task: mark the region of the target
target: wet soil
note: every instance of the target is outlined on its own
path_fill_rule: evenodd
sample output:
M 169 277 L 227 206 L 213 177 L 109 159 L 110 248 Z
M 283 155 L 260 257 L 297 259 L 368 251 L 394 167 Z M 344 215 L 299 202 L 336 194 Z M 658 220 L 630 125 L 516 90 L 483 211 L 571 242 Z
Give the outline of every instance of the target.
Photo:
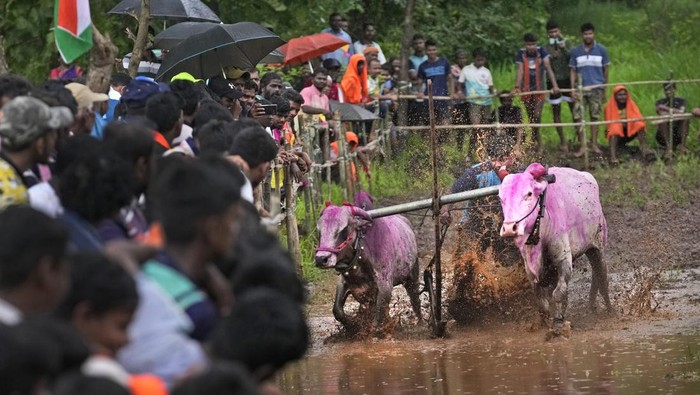
M 587 304 L 591 275 L 585 256 L 574 263 L 575 270 L 570 285 L 567 318 L 571 323 L 573 334 L 606 330 L 640 333 L 681 333 L 700 328 L 700 250 L 696 229 L 700 228 L 700 216 L 696 211 L 700 191 L 695 191 L 688 205 L 680 206 L 670 201 L 653 201 L 644 207 L 609 205 L 603 207 L 608 224 L 608 241 L 605 256 L 609 269 L 610 293 L 615 311 L 614 315 L 590 313 Z M 444 313 L 449 321 L 448 330 L 453 334 L 497 328 L 509 328 L 514 331 L 530 331 L 536 317 L 531 291 L 525 277 L 522 261 L 515 250 L 511 256 L 494 256 L 493 247 L 484 253 L 474 254 L 473 234 L 456 226 L 462 212 L 453 212 L 453 222 L 448 231 L 442 253 Z M 334 289 L 337 277 L 330 275 L 314 287 L 309 314 L 314 349 L 322 350 L 328 342 L 344 341 L 341 329 L 331 314 Z M 390 312 L 396 324 L 394 332 L 387 336 L 395 340 L 431 338 L 426 323 L 416 323 L 403 287 L 395 287 Z M 416 232 L 422 271 L 433 256 L 435 244 L 433 215 L 426 210 L 407 215 Z M 464 320 L 454 316 L 450 303 L 456 299 L 454 276 L 463 276 L 467 271 L 472 277 L 465 309 L 473 313 Z M 386 206 L 424 197 L 383 199 L 377 206 Z M 602 193 L 615 188 L 614 180 L 599 185 Z M 424 318 L 429 310 L 427 295 L 422 294 Z M 542 339 L 544 328 L 533 332 Z M 347 309 L 357 308 L 350 299 Z M 636 180 L 641 185 L 646 180 Z

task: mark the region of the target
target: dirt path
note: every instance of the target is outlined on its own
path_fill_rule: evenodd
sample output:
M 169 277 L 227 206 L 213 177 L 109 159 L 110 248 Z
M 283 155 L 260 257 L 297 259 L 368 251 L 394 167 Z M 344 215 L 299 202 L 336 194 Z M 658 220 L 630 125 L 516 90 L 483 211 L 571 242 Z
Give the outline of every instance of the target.
M 610 275 L 610 292 L 616 312 L 616 316 L 592 315 L 587 309 L 587 297 L 590 284 L 590 272 L 585 257 L 575 262 L 575 271 L 570 285 L 568 317 L 575 332 L 611 331 L 617 334 L 632 333 L 646 334 L 659 333 L 683 333 L 700 328 L 700 245 L 697 241 L 697 230 L 700 226 L 700 217 L 697 213 L 697 199 L 691 199 L 691 203 L 684 207 L 662 201 L 651 203 L 642 209 L 612 205 L 604 206 L 609 232 L 606 254 Z M 452 323 L 447 327 L 452 333 L 495 328 L 516 331 L 528 330 L 535 312 L 531 304 L 531 292 L 525 283 L 523 264 L 519 260 L 513 264 L 495 267 L 489 262 L 481 262 L 485 280 L 499 291 L 494 295 L 508 295 L 502 300 L 490 300 L 487 304 L 498 308 L 484 310 L 465 327 L 458 327 Z M 315 348 L 322 347 L 323 341 L 340 329 L 331 314 L 335 276 L 330 276 L 314 289 L 326 294 L 310 307 L 309 319 L 312 330 Z M 429 337 L 429 332 L 425 325 L 416 326 L 407 297 L 402 287 L 396 287 L 391 304 L 391 315 L 400 323 L 394 337 Z M 455 265 L 464 265 L 465 235 L 453 226 L 449 230 L 443 250 L 444 295 L 449 296 Z M 408 216 L 414 226 L 418 242 L 421 270 L 426 266 L 434 252 L 434 224 L 430 214 L 423 218 L 424 211 Z M 379 202 L 382 207 L 412 199 L 385 199 Z M 616 186 L 600 184 L 601 192 Z M 428 311 L 427 296 L 423 294 L 424 311 Z M 700 199 L 700 190 L 692 196 Z M 453 224 L 460 217 L 455 212 Z M 503 292 L 509 286 L 514 292 Z

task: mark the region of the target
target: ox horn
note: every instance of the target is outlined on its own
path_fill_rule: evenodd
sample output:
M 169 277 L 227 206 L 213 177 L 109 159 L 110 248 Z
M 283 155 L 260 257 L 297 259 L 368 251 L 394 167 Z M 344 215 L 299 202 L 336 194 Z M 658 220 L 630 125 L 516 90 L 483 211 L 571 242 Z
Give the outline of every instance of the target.
M 360 208 L 356 207 L 352 207 L 352 212 L 354 216 L 360 217 L 363 219 L 371 222 L 373 220 L 371 216 L 364 210 Z

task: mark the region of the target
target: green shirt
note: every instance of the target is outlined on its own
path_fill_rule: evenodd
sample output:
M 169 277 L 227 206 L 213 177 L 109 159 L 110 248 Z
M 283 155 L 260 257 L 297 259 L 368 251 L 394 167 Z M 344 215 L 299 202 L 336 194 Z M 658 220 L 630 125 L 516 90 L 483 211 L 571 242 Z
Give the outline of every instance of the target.
M 553 45 L 548 43 L 543 46 L 550 56 L 550 63 L 557 81 L 568 81 L 570 77 L 570 73 L 569 60 L 572 46 L 567 39 L 564 44 L 563 48 L 558 44 Z

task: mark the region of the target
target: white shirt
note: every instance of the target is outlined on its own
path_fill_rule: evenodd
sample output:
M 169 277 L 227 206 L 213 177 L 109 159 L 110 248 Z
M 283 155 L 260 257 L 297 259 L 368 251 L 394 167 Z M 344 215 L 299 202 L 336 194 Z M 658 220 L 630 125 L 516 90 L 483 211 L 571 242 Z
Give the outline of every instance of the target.
M 493 81 L 492 76 L 488 68 L 484 67 L 476 68 L 473 63 L 464 67 L 461 72 L 459 78 L 459 83 L 465 83 L 465 95 L 468 102 L 481 105 L 492 105 L 492 99 L 490 98 L 470 99 L 470 97 L 479 96 L 487 96 L 490 94 L 489 87 L 493 85 Z
M 5 325 L 12 326 L 19 324 L 22 320 L 23 316 L 22 312 L 13 305 L 6 301 L 0 298 L 0 323 Z
M 357 54 L 363 54 L 365 49 L 369 46 L 373 46 L 377 48 L 378 50 L 378 60 L 382 65 L 386 63 L 386 59 L 380 46 L 378 43 L 373 41 L 372 43 L 367 45 L 363 44 L 359 40 L 354 42 L 353 47 L 356 55 Z
M 28 191 L 31 207 L 53 218 L 56 218 L 64 212 L 63 208 L 59 198 L 54 189 L 48 182 L 41 182 L 29 188 Z

